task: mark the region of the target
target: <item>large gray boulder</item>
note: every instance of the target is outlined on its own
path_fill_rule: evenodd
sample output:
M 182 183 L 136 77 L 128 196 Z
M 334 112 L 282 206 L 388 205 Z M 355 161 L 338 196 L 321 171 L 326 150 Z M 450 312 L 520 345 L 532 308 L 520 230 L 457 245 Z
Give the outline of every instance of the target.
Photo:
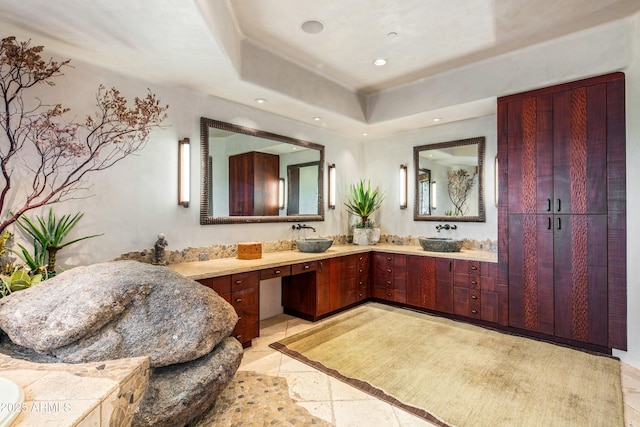
M 54 356 L 61 362 L 76 363 L 142 356 L 149 356 L 152 368 L 190 361 L 206 355 L 223 339 L 230 335 L 237 322 L 237 316 L 232 306 L 210 289 L 167 268 L 131 261 L 116 261 L 75 268 L 64 272 L 31 288 L 13 294 L 9 297 L 0 299 L 0 326 L 15 344 Z
M 242 345 L 234 338 L 227 338 L 220 343 L 213 352 L 197 360 L 181 364 L 153 369 L 150 382 L 136 413 L 133 418 L 132 427 L 162 426 L 166 427 L 175 426 L 184 426 L 191 420 L 199 416 L 212 406 L 217 397 L 231 381 L 241 362 L 243 351 Z
M 77 363 L 143 356 L 150 357 L 152 372 L 147 390 L 134 417 L 134 425 L 182 426 L 209 407 L 232 379 L 240 364 L 243 353 L 241 344 L 234 338 L 229 338 L 238 318 L 232 306 L 212 290 L 165 267 L 140 263 L 136 261 L 115 261 L 71 269 L 36 286 L 0 299 L 0 327 L 10 339 L 14 347 L 31 349 L 51 361 Z M 15 354 L 30 354 L 19 350 Z

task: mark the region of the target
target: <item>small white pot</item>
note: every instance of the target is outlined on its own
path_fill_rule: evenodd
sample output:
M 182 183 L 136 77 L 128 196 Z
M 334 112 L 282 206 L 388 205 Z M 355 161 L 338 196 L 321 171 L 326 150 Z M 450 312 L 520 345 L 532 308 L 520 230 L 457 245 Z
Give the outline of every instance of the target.
M 380 228 L 353 228 L 353 243 L 357 245 L 375 245 L 380 239 Z

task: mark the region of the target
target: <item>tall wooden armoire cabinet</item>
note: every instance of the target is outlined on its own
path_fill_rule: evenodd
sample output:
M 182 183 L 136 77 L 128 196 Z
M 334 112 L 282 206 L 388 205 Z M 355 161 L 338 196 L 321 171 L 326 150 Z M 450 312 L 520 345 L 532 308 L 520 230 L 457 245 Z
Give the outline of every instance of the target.
M 229 157 L 229 216 L 279 216 L 278 194 L 279 188 L 279 156 L 270 154 L 253 151 Z
M 607 75 L 504 97 L 498 99 L 499 229 L 499 282 L 508 284 L 509 326 L 551 336 L 561 341 L 583 343 L 599 347 L 626 349 L 626 200 L 625 167 L 625 88 L 623 72 Z

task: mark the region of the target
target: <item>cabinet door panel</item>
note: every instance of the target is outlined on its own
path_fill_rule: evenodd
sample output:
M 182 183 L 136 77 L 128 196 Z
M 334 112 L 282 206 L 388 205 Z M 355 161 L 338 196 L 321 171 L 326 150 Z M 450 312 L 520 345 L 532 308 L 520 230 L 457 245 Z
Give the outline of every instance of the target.
M 583 214 L 587 213 L 605 214 L 607 210 L 606 161 L 607 157 L 606 134 L 607 125 L 606 110 L 606 84 L 602 84 L 563 91 L 554 95 L 554 213 L 559 214 Z
M 322 315 L 331 311 L 332 307 L 330 297 L 330 272 L 333 259 L 318 260 L 316 274 L 316 280 L 317 286 L 316 290 L 317 306 L 317 314 Z
M 436 310 L 447 313 L 453 313 L 453 263 L 451 260 L 444 258 L 436 258 L 436 288 L 435 292 L 436 298 Z
M 435 285 L 435 258 L 415 255 L 407 256 L 407 304 L 415 306 L 430 309 L 435 309 L 436 294 Z
M 553 259 L 553 240 L 552 217 L 544 215 L 509 215 L 509 325 L 518 328 L 549 334 L 553 334 L 554 328 Z
M 552 99 L 550 95 L 531 97 L 510 102 L 508 106 L 508 200 L 510 213 L 526 213 L 547 212 L 552 209 L 553 189 L 553 164 Z
M 605 215 L 556 215 L 554 238 L 555 265 L 554 270 L 555 292 L 555 332 L 557 336 L 602 345 L 607 345 L 607 320 L 607 248 L 606 241 L 607 219 Z

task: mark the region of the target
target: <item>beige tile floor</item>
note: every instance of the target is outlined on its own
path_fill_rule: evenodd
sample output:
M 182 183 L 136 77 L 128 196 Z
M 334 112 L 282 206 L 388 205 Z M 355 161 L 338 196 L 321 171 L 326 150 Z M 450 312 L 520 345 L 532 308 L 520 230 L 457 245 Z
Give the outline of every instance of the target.
M 387 403 L 377 399 L 268 347 L 271 343 L 305 330 L 320 323 L 313 323 L 287 315 L 283 314 L 261 321 L 260 337 L 254 340 L 251 348 L 246 349 L 240 370 L 253 371 L 272 376 L 287 378 L 290 396 L 313 415 L 332 424 L 336 427 L 354 427 L 375 425 L 416 427 L 433 425 Z M 621 371 L 625 409 L 625 426 L 630 427 L 640 427 L 640 371 L 623 363 Z

